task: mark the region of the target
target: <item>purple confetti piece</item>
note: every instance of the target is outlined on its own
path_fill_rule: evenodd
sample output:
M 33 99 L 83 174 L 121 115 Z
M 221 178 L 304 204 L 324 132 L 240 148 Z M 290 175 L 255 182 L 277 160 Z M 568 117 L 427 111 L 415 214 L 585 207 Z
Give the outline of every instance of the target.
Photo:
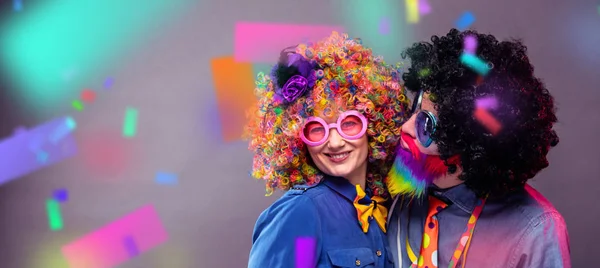
M 385 17 L 381 19 L 379 25 L 379 33 L 383 35 L 385 35 L 389 34 L 390 28 L 390 23 L 388 18 L 386 17 Z
M 464 49 L 465 53 L 474 54 L 476 54 L 477 44 L 477 40 L 475 36 L 469 35 L 470 36 L 466 36 L 464 40 Z
M 32 129 L 25 132 L 19 132 L 18 134 L 0 141 L 0 185 L 17 178 L 21 177 L 41 168 L 60 162 L 77 154 L 76 144 L 73 136 L 68 134 L 55 144 L 45 141 L 44 137 L 48 137 L 55 129 L 65 122 L 66 117 L 62 117 L 42 124 Z
M 298 237 L 295 242 L 295 258 L 296 264 L 295 268 L 313 268 L 315 263 L 316 247 L 316 242 L 315 238 L 311 237 Z
M 53 194 L 53 198 L 57 201 L 61 203 L 68 201 L 68 193 L 67 189 L 63 188 L 58 189 L 54 190 Z
M 114 81 L 112 77 L 111 79 L 110 77 L 106 79 L 104 83 L 104 88 L 108 89 L 112 87 Z
M 123 244 L 128 253 L 130 257 L 134 257 L 139 255 L 139 250 L 136 243 L 134 238 L 130 235 L 126 236 L 125 236 L 123 240 Z
M 420 14 L 423 15 L 429 14 L 431 11 L 431 7 L 427 1 L 428 0 L 418 0 L 418 9 Z
M 482 108 L 486 110 L 493 110 L 497 109 L 498 104 L 496 98 L 492 97 L 488 97 L 484 98 L 478 99 L 476 101 L 476 107 L 478 108 Z

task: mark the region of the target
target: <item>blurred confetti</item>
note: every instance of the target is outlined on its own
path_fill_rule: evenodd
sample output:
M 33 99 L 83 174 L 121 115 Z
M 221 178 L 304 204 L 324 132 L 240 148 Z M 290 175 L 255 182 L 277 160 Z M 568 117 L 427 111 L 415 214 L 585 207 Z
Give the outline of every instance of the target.
M 175 174 L 164 172 L 157 172 L 155 178 L 155 182 L 158 184 L 168 185 L 172 185 L 177 184 L 178 180 L 177 175 Z
M 476 100 L 476 108 L 480 108 L 488 110 L 493 110 L 497 109 L 498 104 L 496 98 L 492 97 L 484 97 L 486 98 L 481 98 Z
M 55 128 L 50 135 L 49 140 L 54 144 L 58 143 L 58 141 L 65 137 L 70 133 L 76 128 L 76 124 L 75 120 L 71 117 L 69 116 L 64 119 L 63 123 L 62 123 Z
M 240 63 L 235 61 L 233 57 L 224 57 L 222 58 L 216 58 L 211 60 L 211 65 L 214 87 L 217 99 L 221 131 L 223 140 L 227 142 L 235 141 L 241 139 L 243 128 L 246 122 L 245 112 L 255 103 L 256 99 L 254 95 L 254 86 L 253 65 L 249 63 Z M 279 54 L 278 52 L 270 56 L 271 58 Z M 232 79 L 232 74 L 236 74 L 235 79 Z
M 127 106 L 124 118 L 123 129 L 123 136 L 128 138 L 133 137 L 136 135 L 137 125 L 138 114 L 138 110 Z
M 68 201 L 68 192 L 66 188 L 62 188 L 54 190 L 53 195 L 54 200 L 55 200 L 58 202 L 63 203 L 67 201 Z
M 419 12 L 421 15 L 425 15 L 430 13 L 431 11 L 431 7 L 427 1 L 428 0 L 418 0 L 418 6 Z
M 296 264 L 295 268 L 309 268 L 313 267 L 316 262 L 315 258 L 316 252 L 316 239 L 312 237 L 298 237 L 295 242 L 295 258 Z
M 112 86 L 114 82 L 113 78 L 110 78 L 110 77 L 106 79 L 104 83 L 104 88 L 106 89 L 110 89 Z
M 407 22 L 411 24 L 415 24 L 419 22 L 419 8 L 418 1 L 420 0 L 405 0 Z
M 431 72 L 430 69 L 426 68 L 422 69 L 421 69 L 418 74 L 419 74 L 419 76 L 423 78 L 424 77 L 425 77 L 429 76 Z
M 463 53 L 460 57 L 460 61 L 465 65 L 470 68 L 474 71 L 481 75 L 486 75 L 491 70 L 490 66 L 479 58 L 473 54 Z
M 46 166 L 58 163 L 77 154 L 77 150 L 75 141 L 71 135 L 67 134 L 63 136 L 56 143 L 48 142 L 54 131 L 69 121 L 68 117 L 51 120 L 28 131 L 23 130 L 17 131 L 13 137 L 0 141 L 0 185 L 13 179 L 21 177 L 34 171 Z
M 123 240 L 123 244 L 126 249 L 128 253 L 129 257 L 135 257 L 139 255 L 139 250 L 134 238 L 130 235 L 126 235 Z
M 86 102 L 90 103 L 94 101 L 96 97 L 96 93 L 93 90 L 89 89 L 84 89 L 81 93 L 81 99 L 85 102 Z
M 465 30 L 473 24 L 475 20 L 475 16 L 470 12 L 467 11 L 462 14 L 456 22 L 456 26 L 458 30 L 463 31 Z
M 477 41 L 476 37 L 472 35 L 469 35 L 464 38 L 464 49 L 465 53 L 472 54 L 476 54 L 477 45 Z
M 23 8 L 23 4 L 21 0 L 13 0 L 13 10 L 16 11 L 21 11 Z
M 46 201 L 46 205 L 49 224 L 50 230 L 55 231 L 61 230 L 63 227 L 63 222 L 61 214 L 60 206 L 59 202 L 53 199 L 49 199 L 47 200 Z
M 129 214 L 90 233 L 62 247 L 63 255 L 67 258 L 70 268 L 99 268 L 114 267 L 123 263 L 131 258 L 131 248 L 124 247 L 124 238 L 127 237 L 134 242 L 136 253 L 140 254 L 152 249 L 168 240 L 168 235 L 160 220 L 159 216 L 153 205 L 146 205 Z
M 379 26 L 379 33 L 383 35 L 385 35 L 389 34 L 390 28 L 390 22 L 388 18 L 386 17 L 384 17 L 380 19 Z
M 344 28 L 338 26 L 318 25 L 269 24 L 265 23 L 239 22 L 235 26 L 235 55 L 235 61 L 243 63 L 272 63 L 274 58 L 278 55 L 283 48 L 296 45 L 300 43 L 304 40 L 317 41 L 330 35 L 332 31 L 344 32 Z
M 84 108 L 84 106 L 82 102 L 78 100 L 74 100 L 72 103 L 73 108 L 74 108 L 79 111 L 82 111 Z
M 481 124 L 493 135 L 497 135 L 497 134 L 501 129 L 501 124 L 490 114 L 484 109 L 482 108 L 477 108 L 475 111 L 474 116 L 480 124 Z

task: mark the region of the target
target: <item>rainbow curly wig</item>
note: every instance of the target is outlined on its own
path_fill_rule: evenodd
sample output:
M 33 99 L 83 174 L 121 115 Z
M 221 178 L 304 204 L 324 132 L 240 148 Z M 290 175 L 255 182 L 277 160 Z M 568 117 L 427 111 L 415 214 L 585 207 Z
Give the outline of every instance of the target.
M 373 194 L 386 198 L 388 194 L 383 181 L 393 161 L 393 154 L 400 136 L 400 126 L 409 117 L 408 100 L 404 94 L 404 88 L 399 82 L 401 65 L 391 66 L 386 65 L 381 58 L 373 55 L 371 49 L 364 47 L 359 39 L 350 39 L 347 35 L 333 32 L 331 36 L 317 43 L 300 44 L 291 51 L 283 51 L 280 59 L 269 76 L 259 72 L 257 78 L 255 92 L 259 102 L 247 113 L 250 119 L 245 131 L 245 138 L 249 140 L 249 149 L 255 153 L 253 160 L 252 177 L 266 181 L 266 196 L 271 195 L 275 189 L 288 190 L 295 185 L 305 184 L 312 185 L 319 182 L 323 177 L 321 171 L 313 164 L 307 149 L 300 136 L 304 122 L 308 117 L 319 114 L 333 114 L 336 110 L 358 110 L 368 119 L 367 135 L 369 148 L 367 173 L 367 187 L 371 189 Z M 282 98 L 281 88 L 299 74 L 309 79 L 303 81 L 307 86 L 305 92 L 296 94 L 294 99 Z M 289 61 L 295 57 L 300 58 L 301 64 L 293 64 Z

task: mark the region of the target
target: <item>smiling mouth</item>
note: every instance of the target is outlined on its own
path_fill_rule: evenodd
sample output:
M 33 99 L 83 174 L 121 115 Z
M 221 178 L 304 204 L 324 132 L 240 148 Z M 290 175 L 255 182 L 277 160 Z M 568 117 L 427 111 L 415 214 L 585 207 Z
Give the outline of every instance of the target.
M 349 155 L 350 151 L 346 151 L 348 152 L 336 153 L 337 154 L 324 153 L 325 155 L 334 160 L 340 160 L 345 158 Z

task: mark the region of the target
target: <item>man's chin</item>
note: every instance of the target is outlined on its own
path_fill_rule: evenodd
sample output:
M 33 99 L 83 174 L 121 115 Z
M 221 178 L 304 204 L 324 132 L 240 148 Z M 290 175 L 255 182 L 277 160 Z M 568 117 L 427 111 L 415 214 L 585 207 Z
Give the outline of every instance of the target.
M 444 171 L 439 169 L 440 164 L 444 162 L 437 156 L 427 155 L 423 154 L 419 155 L 418 160 L 414 157 L 412 153 L 404 150 L 398 150 L 396 158 L 392 167 L 388 175 L 387 184 L 389 192 L 393 196 L 400 194 L 417 197 L 421 197 L 427 192 L 427 188 L 433 183 L 434 179 L 442 175 Z M 436 170 L 431 169 L 432 165 L 438 167 Z

